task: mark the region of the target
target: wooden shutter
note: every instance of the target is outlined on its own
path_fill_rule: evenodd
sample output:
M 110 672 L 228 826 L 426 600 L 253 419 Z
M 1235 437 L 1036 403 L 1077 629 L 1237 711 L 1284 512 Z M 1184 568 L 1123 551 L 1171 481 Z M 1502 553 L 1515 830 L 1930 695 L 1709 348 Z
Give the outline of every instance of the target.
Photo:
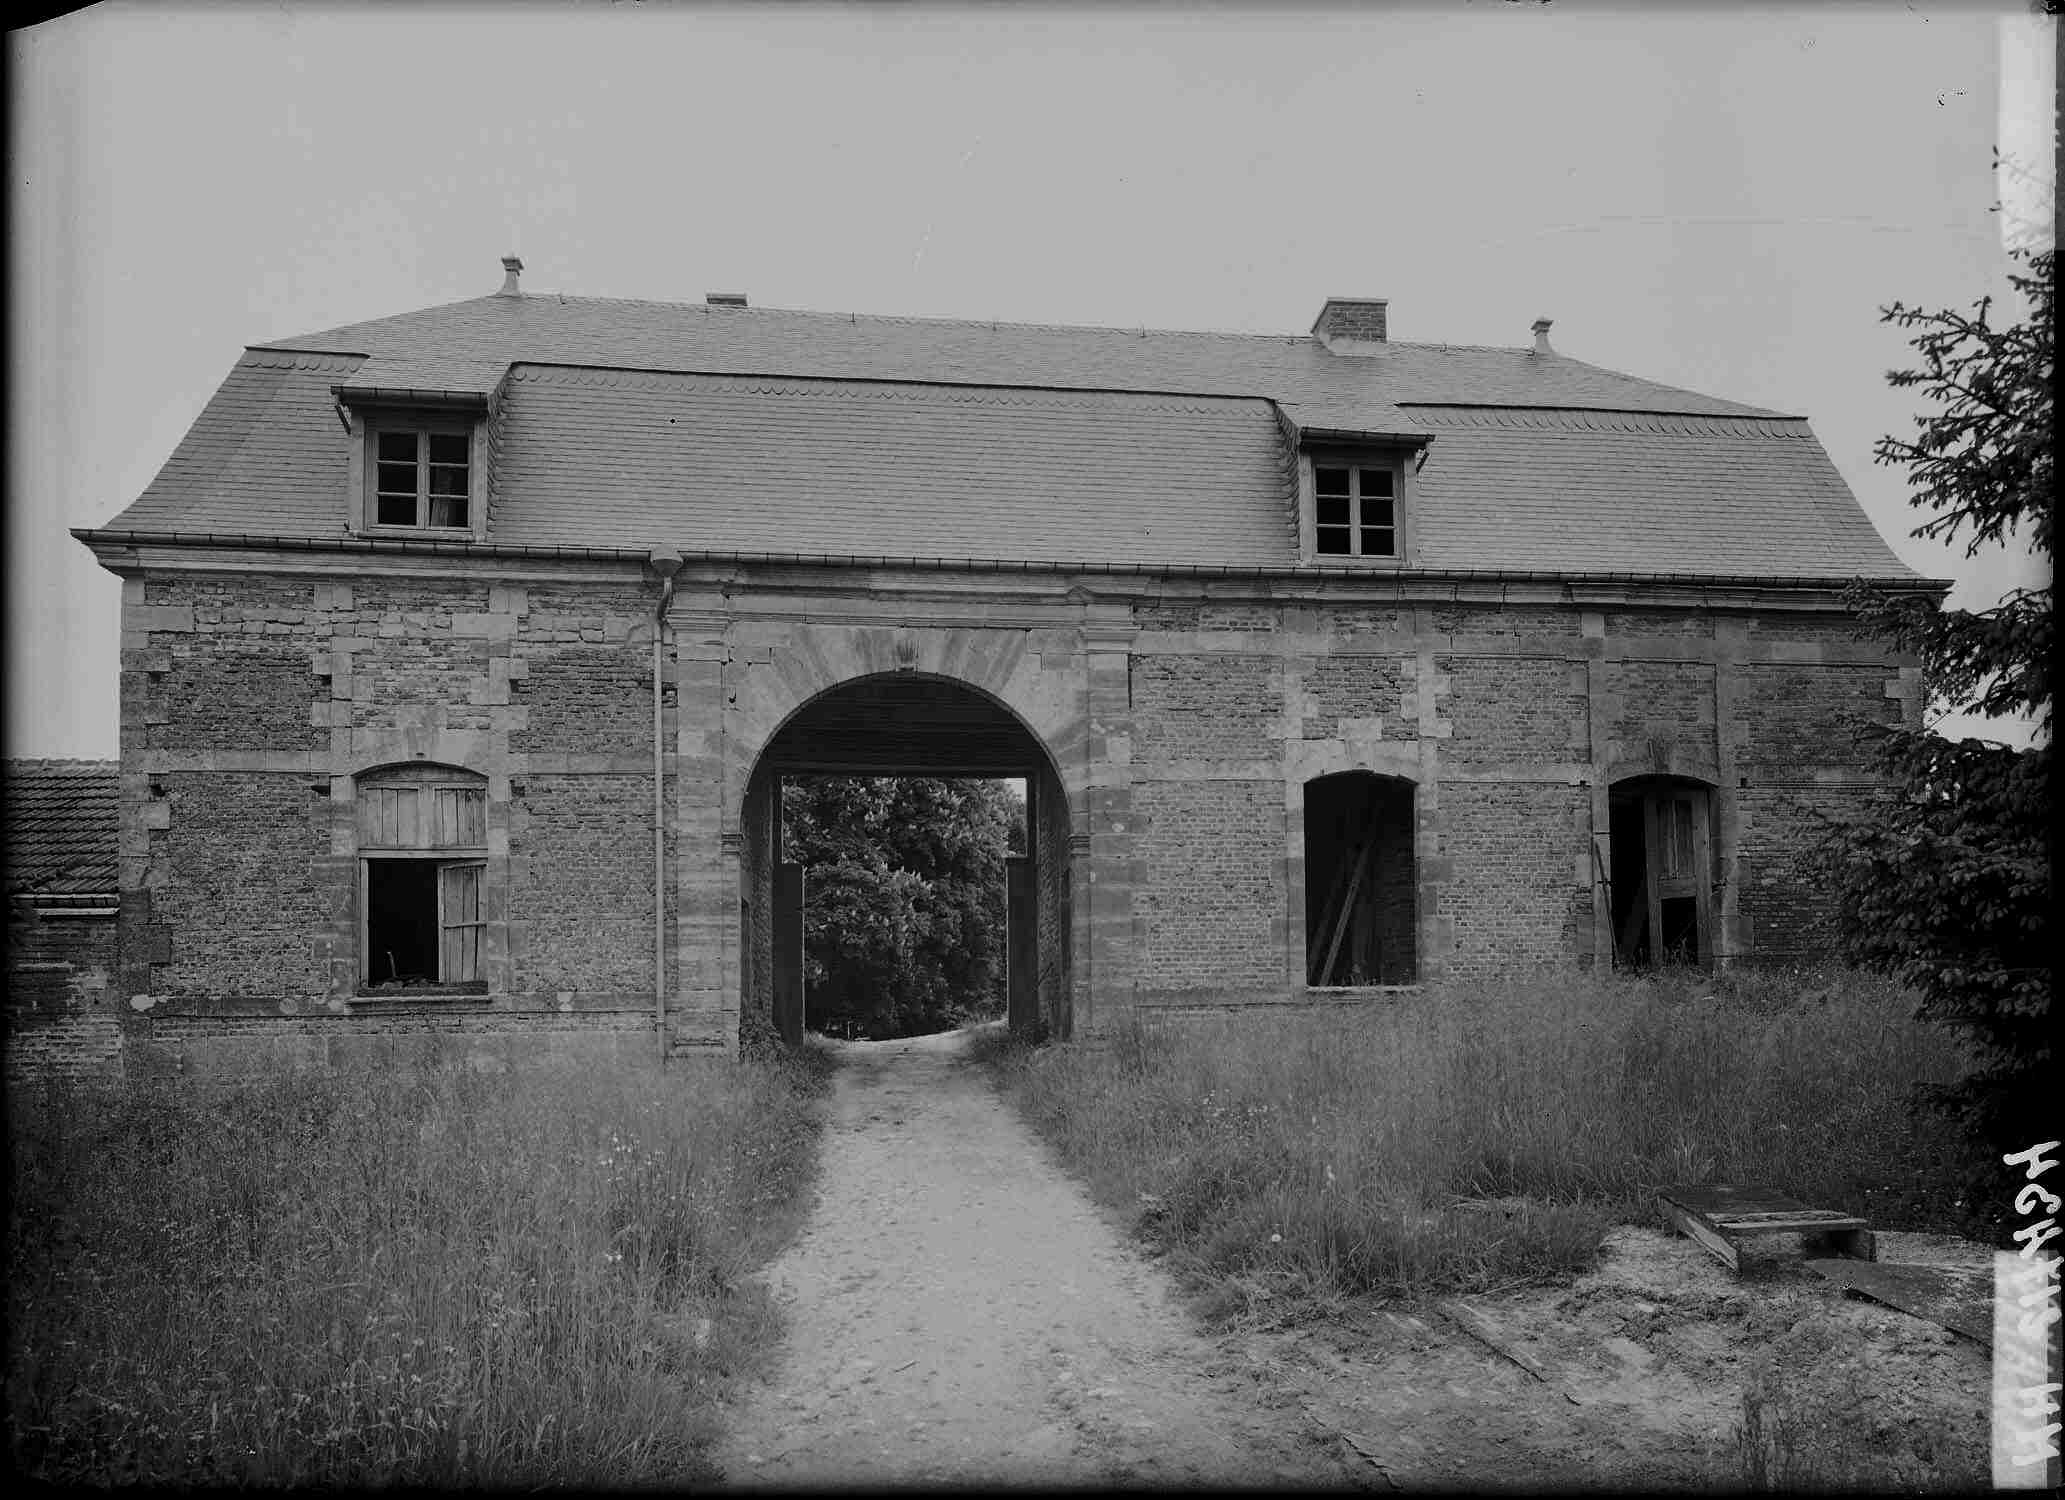
M 396 783 L 362 785 L 359 791 L 360 844 L 362 848 L 403 849 L 479 849 L 485 846 L 485 790 L 480 786 Z
M 481 978 L 481 886 L 485 867 L 483 862 L 448 863 L 439 867 L 440 945 L 440 981 L 446 983 L 467 983 Z

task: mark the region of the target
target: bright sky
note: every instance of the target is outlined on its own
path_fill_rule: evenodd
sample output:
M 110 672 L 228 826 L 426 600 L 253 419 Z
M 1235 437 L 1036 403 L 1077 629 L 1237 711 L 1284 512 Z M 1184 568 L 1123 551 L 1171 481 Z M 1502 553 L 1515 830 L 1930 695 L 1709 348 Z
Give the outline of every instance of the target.
M 2005 6 L 1906 4 L 1676 12 L 1487 3 L 1326 9 L 933 7 L 734 10 L 656 5 L 305 6 L 104 5 L 9 35 L 13 120 L 7 592 L 7 754 L 114 756 L 119 588 L 65 528 L 105 523 L 148 483 L 247 344 L 493 292 L 504 252 L 524 256 L 526 290 L 695 301 L 711 290 L 744 290 L 758 306 L 1009 320 L 1303 334 L 1327 295 L 1388 297 L 1395 339 L 1524 346 L 1543 315 L 1561 353 L 1664 382 L 1808 416 L 1839 469 L 1901 556 L 1975 606 L 2038 574 L 2026 556 L 1980 559 L 1911 539 L 1903 476 L 1870 462 L 1878 435 L 1910 432 L 1916 397 L 1883 384 L 1909 351 L 1874 310 L 1890 300 L 1959 307 L 2006 288 L 1995 143 L 2048 177 L 2055 24 Z

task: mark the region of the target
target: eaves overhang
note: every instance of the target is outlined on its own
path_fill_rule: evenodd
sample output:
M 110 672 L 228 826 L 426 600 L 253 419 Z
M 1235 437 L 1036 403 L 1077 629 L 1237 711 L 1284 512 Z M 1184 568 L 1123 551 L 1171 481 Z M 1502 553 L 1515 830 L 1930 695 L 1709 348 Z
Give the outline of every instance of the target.
M 1096 559 L 1040 560 L 945 556 L 837 554 L 678 548 L 687 563 L 726 566 L 812 567 L 839 570 L 875 568 L 1016 574 L 1087 574 L 1111 576 L 1299 580 L 1309 587 L 1392 581 L 1396 583 L 1506 583 L 1740 589 L 1841 590 L 1858 581 L 1899 593 L 1944 594 L 1953 582 L 1916 576 L 1880 577 L 1482 568 L 1373 569 L 1355 565 L 1130 563 Z M 652 549 L 459 541 L 430 538 L 321 537 L 73 528 L 70 533 L 113 570 L 110 552 L 142 546 L 348 554 L 369 553 L 646 564 Z
M 489 410 L 491 394 L 483 391 L 438 389 L 341 383 L 330 386 L 331 395 L 342 404 L 353 407 L 407 407 L 484 413 Z
M 1434 442 L 1434 432 L 1412 424 L 1403 412 L 1391 406 L 1366 409 L 1316 407 L 1308 403 L 1273 401 L 1285 438 L 1295 451 L 1313 444 L 1388 446 L 1422 449 Z

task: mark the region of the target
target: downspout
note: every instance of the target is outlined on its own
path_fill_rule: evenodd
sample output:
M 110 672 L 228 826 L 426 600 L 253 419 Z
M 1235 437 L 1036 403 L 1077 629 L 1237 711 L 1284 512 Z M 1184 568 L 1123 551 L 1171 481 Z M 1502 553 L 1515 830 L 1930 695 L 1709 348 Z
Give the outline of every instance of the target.
M 677 550 L 656 547 L 647 559 L 660 580 L 661 587 L 656 609 L 652 654 L 653 767 L 653 842 L 655 889 L 654 919 L 655 923 L 654 972 L 655 1026 L 659 1060 L 663 1065 L 669 1054 L 666 1026 L 666 901 L 664 759 L 663 670 L 664 648 L 675 575 L 685 560 Z

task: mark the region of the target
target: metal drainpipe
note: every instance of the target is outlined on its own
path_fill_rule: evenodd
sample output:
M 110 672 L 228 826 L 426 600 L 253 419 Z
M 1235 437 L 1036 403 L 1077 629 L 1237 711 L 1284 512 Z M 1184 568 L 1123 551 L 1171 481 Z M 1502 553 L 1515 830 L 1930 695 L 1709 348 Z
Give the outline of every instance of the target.
M 666 907 L 663 676 L 664 643 L 675 575 L 685 560 L 677 550 L 656 547 L 647 559 L 660 579 L 661 587 L 656 610 L 652 652 L 653 757 L 654 773 L 653 802 L 653 840 L 655 883 L 655 1026 L 659 1060 L 663 1065 L 669 1053 L 666 1029 Z

